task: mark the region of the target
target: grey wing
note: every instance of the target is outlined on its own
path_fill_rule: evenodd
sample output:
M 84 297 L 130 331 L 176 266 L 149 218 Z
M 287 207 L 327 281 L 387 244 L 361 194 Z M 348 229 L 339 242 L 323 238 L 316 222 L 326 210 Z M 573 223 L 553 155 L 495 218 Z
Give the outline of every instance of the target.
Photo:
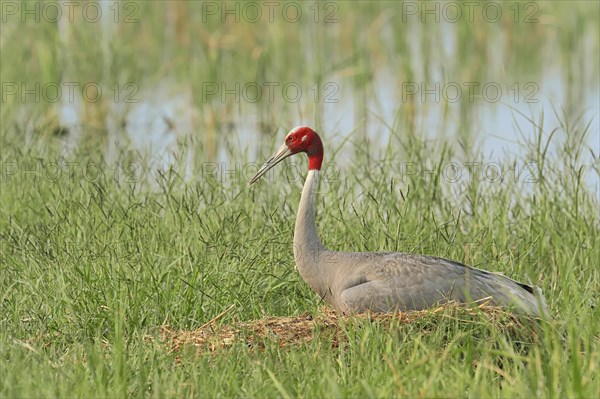
M 383 312 L 398 310 L 419 310 L 452 300 L 463 303 L 491 298 L 492 303 L 500 305 L 521 305 L 523 295 L 530 301 L 534 297 L 532 288 L 501 275 L 470 267 L 457 262 L 435 257 L 396 253 L 382 253 L 368 260 L 368 267 L 364 267 L 364 278 L 361 283 L 347 288 L 340 294 L 343 307 L 357 311 L 369 310 Z
M 363 269 L 365 277 L 362 284 L 349 287 L 342 292 L 341 300 L 346 307 L 359 311 L 369 310 L 383 312 L 395 310 L 418 310 L 428 308 L 436 304 L 458 296 L 457 300 L 463 299 L 462 291 L 465 272 L 464 268 L 450 264 L 446 265 L 435 262 L 433 258 L 407 254 L 383 254 L 368 261 L 368 266 Z

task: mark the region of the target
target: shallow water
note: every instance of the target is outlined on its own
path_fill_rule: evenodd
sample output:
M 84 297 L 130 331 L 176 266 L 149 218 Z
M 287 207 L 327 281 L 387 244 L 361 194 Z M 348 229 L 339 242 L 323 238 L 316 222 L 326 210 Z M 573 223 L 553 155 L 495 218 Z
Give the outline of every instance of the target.
M 599 2 L 469 2 L 380 2 L 282 3 L 160 2 L 148 3 L 118 2 L 102 4 L 100 23 L 91 23 L 75 4 L 75 20 L 52 22 L 41 5 L 39 22 L 34 14 L 6 13 L 1 43 L 3 51 L 15 54 L 12 64 L 2 58 L 3 104 L 3 131 L 12 119 L 27 126 L 51 114 L 72 133 L 62 138 L 69 153 L 94 132 L 104 131 L 107 159 L 114 159 L 127 143 L 144 158 L 158 158 L 160 164 L 194 160 L 194 164 L 210 162 L 234 163 L 231 148 L 243 149 L 250 159 L 262 160 L 294 125 L 306 124 L 315 127 L 324 137 L 328 148 L 339 149 L 335 162 L 343 165 L 351 145 L 343 145 L 348 138 L 352 141 L 369 140 L 374 157 L 388 145 L 397 143 L 390 134 L 424 136 L 432 143 L 444 138 L 455 145 L 455 160 L 463 163 L 482 157 L 492 163 L 521 157 L 525 163 L 539 124 L 546 138 L 565 121 L 569 123 L 570 138 L 561 130 L 554 135 L 549 151 L 556 158 L 566 140 L 578 141 L 572 132 L 589 125 L 579 162 L 590 167 L 600 154 Z M 41 101 L 30 101 L 34 96 L 17 92 L 23 83 L 29 88 L 51 82 L 63 87 L 69 82 L 76 82 L 79 88 L 90 82 L 104 89 L 102 101 L 92 101 L 83 94 L 67 100 L 65 93 L 55 102 L 42 92 Z M 600 176 L 590 168 L 584 177 L 586 184 L 600 192 Z M 191 139 L 194 151 L 187 149 L 184 157 L 164 153 L 181 151 L 176 142 Z M 32 49 L 16 41 L 25 30 Z M 404 162 L 413 161 L 408 153 Z M 6 92 L 18 88 L 15 95 Z

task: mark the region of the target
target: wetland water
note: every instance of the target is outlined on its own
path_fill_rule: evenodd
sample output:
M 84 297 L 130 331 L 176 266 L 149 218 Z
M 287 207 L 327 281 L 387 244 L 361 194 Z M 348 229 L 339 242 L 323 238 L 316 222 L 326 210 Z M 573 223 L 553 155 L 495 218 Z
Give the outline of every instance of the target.
M 96 4 L 93 19 L 88 8 L 77 4 L 52 8 L 41 3 L 29 10 L 20 2 L 8 2 L 3 9 L 2 50 L 16 54 L 12 64 L 2 60 L 3 130 L 15 125 L 33 141 L 44 137 L 38 132 L 50 124 L 70 151 L 90 139 L 97 140 L 110 161 L 127 145 L 167 166 L 185 158 L 188 177 L 205 162 L 233 163 L 232 148 L 241 149 L 256 161 L 293 126 L 306 123 L 321 132 L 330 147 L 337 148 L 345 142 L 367 139 L 374 156 L 396 142 L 389 136 L 417 135 L 434 145 L 444 139 L 455 147 L 453 158 L 462 164 L 481 159 L 501 163 L 518 156 L 527 164 L 530 145 L 540 130 L 543 144 L 553 135 L 547 153 L 559 158 L 569 140 L 581 147 L 578 162 L 587 167 L 583 179 L 589 187 L 600 188 L 597 167 L 600 143 L 598 2 L 336 2 L 308 3 L 282 2 L 156 2 L 152 4 L 118 1 Z M 27 38 L 15 41 L 23 27 L 29 32 Z M 405 162 L 413 162 L 408 148 Z M 335 161 L 343 165 L 345 157 L 338 156 Z M 339 154 L 349 151 L 352 146 L 344 146 Z M 185 150 L 177 143 L 188 140 Z

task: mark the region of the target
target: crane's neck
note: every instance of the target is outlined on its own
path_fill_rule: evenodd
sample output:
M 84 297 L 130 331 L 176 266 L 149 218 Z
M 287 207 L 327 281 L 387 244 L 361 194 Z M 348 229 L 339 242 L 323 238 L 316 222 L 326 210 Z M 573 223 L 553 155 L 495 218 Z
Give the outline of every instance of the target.
M 323 267 L 323 259 L 327 250 L 322 244 L 319 238 L 315 221 L 315 200 L 318 183 L 319 173 L 319 169 L 311 169 L 308 173 L 302 192 L 296 220 L 294 238 L 294 251 L 296 266 L 302 277 L 317 293 L 323 297 L 326 293 L 327 278 L 325 278 L 327 271 Z
M 317 250 L 323 248 L 320 240 L 318 234 L 315 221 L 315 200 L 319 177 L 319 169 L 310 169 L 308 173 L 302 192 L 296 220 L 294 239 L 295 247 L 302 248 L 303 251 L 312 249 Z

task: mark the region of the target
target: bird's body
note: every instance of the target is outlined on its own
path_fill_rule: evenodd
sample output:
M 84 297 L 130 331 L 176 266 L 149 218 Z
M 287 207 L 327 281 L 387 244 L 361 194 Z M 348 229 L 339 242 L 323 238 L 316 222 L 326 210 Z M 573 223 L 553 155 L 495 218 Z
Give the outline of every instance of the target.
M 302 193 L 296 221 L 294 237 L 294 254 L 297 269 L 304 280 L 316 293 L 338 311 L 346 314 L 365 311 L 388 312 L 425 309 L 441 303 L 452 301 L 466 303 L 484 300 L 496 305 L 513 307 L 517 311 L 538 316 L 547 313 L 547 307 L 539 289 L 515 281 L 503 275 L 478 269 L 449 260 L 430 256 L 389 252 L 340 252 L 327 249 L 320 241 L 316 227 L 314 203 L 322 157 L 322 145 L 317 134 L 308 127 L 300 127 L 292 130 L 286 138 L 286 144 L 266 162 L 250 182 L 252 184 L 269 169 L 286 157 L 295 153 L 305 151 L 309 156 L 309 171 Z

